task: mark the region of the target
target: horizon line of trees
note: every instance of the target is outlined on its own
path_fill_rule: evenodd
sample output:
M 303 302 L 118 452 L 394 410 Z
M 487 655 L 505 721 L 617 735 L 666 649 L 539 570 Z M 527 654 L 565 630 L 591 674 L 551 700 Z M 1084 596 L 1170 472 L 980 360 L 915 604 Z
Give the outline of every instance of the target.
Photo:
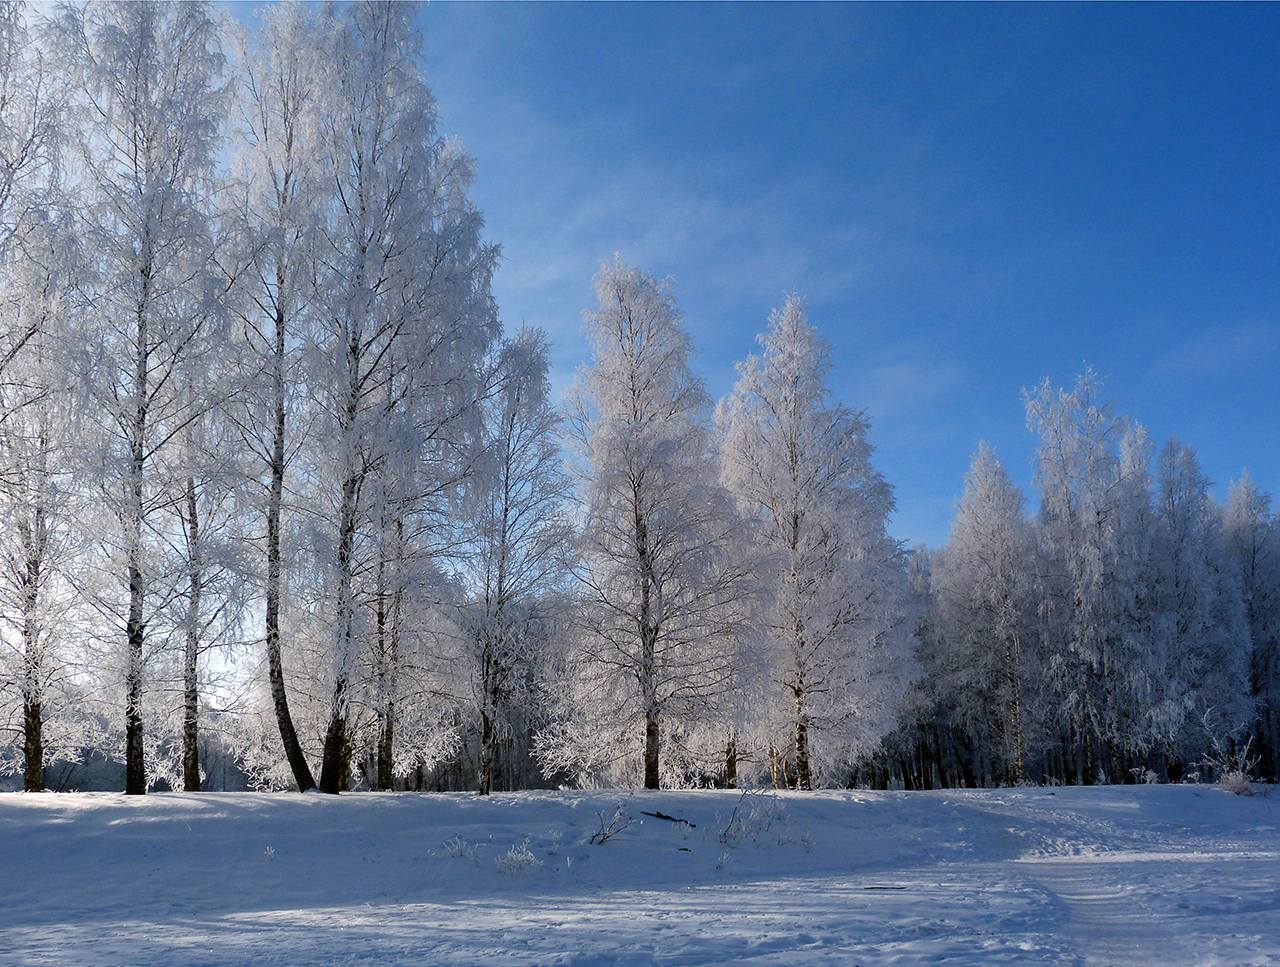
M 252 35 L 202 2 L 61 4 L 52 18 L 28 24 L 21 3 L 0 1 L 0 773 L 41 790 L 48 770 L 90 756 L 122 762 L 126 792 L 203 787 L 210 748 L 260 787 L 339 790 L 770 783 L 778 787 L 901 783 L 908 786 L 1181 778 L 1215 755 L 1256 752 L 1262 776 L 1277 771 L 1280 530 L 1266 496 L 1244 479 L 1220 509 L 1190 450 L 1171 440 L 1155 463 L 1141 428 L 1115 415 L 1091 372 L 1070 393 L 1044 385 L 1025 399 L 1040 440 L 1040 514 L 1031 517 L 990 450 L 978 451 L 947 547 L 909 552 L 887 534 L 893 489 L 873 466 L 867 416 L 830 398 L 830 353 L 794 294 L 772 316 L 730 394 L 716 405 L 691 367 L 692 347 L 669 284 L 618 260 L 601 266 L 586 323 L 593 353 L 558 409 L 550 398 L 548 340 L 538 329 L 505 334 L 490 289 L 499 256 L 468 193 L 474 164 L 460 144 L 439 134 L 435 103 L 422 77 L 412 3 L 268 6 Z
M 1029 425 L 1040 437 L 1035 481 L 1041 502 L 1034 516 L 991 449 L 981 445 L 973 461 L 946 546 L 917 552 L 912 579 L 927 609 L 919 630 L 919 655 L 924 673 L 903 705 L 901 724 L 858 774 L 864 782 L 898 781 L 908 788 L 1034 783 L 1114 783 L 1219 778 L 1228 771 L 1276 782 L 1280 765 L 1280 526 L 1268 496 L 1245 474 L 1231 486 L 1225 506 L 1216 502 L 1193 450 L 1172 437 L 1156 452 L 1140 425 L 1117 413 L 1095 372 L 1087 371 L 1070 391 L 1044 384 L 1023 394 Z

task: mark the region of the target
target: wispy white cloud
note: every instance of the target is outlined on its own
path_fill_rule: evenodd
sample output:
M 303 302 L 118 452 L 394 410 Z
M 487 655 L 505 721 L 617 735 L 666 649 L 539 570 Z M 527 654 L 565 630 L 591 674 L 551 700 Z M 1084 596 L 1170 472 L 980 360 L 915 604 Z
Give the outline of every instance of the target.
M 901 420 L 944 407 L 948 398 L 953 397 L 966 381 L 969 372 L 964 362 L 945 356 L 927 354 L 917 348 L 902 347 L 899 351 L 908 354 L 903 358 L 878 365 L 856 380 L 853 387 L 858 394 L 857 405 L 864 406 L 874 418 Z
M 1257 373 L 1265 367 L 1273 366 L 1280 354 L 1280 326 L 1259 323 L 1230 326 L 1214 326 L 1176 345 L 1155 360 L 1150 369 L 1151 377 L 1157 380 L 1173 378 L 1192 378 L 1218 380 Z
M 535 92 L 487 81 L 490 51 L 511 48 L 513 33 L 529 28 L 527 11 L 515 26 L 488 19 L 456 45 L 429 57 L 428 74 L 439 95 L 446 129 L 459 133 L 479 159 L 475 195 L 505 256 L 494 287 L 505 317 L 545 327 L 556 345 L 557 365 L 573 365 L 585 350 L 580 337 L 581 309 L 592 301 L 590 281 L 601 261 L 615 256 L 661 275 L 672 275 L 691 330 L 708 363 L 723 367 L 755 346 L 742 333 L 764 329 L 769 309 L 780 304 L 786 291 L 801 291 L 815 307 L 846 300 L 873 276 L 897 275 L 903 265 L 931 257 L 918 238 L 930 206 L 918 196 L 925 178 L 912 178 L 913 192 L 898 184 L 853 184 L 842 175 L 811 165 L 785 166 L 763 175 L 752 159 L 698 151 L 694 161 L 678 159 L 636 134 L 636 121 L 612 105 L 579 116 L 548 109 Z M 846 320 L 815 311 L 818 327 L 845 325 Z

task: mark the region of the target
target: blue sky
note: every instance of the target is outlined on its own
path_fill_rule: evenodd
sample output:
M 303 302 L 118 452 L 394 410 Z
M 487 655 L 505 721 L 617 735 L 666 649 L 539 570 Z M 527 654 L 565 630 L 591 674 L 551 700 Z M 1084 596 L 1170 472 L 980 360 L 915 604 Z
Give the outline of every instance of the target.
M 1157 443 L 1174 434 L 1196 450 L 1220 497 L 1243 469 L 1272 494 L 1280 492 L 1280 392 L 1280 9 L 1277 5 L 508 5 L 436 2 L 421 10 L 427 80 L 439 100 L 443 131 L 461 138 L 478 161 L 474 197 L 505 257 L 494 286 L 506 325 L 541 325 L 553 338 L 558 388 L 586 358 L 580 312 L 592 303 L 591 276 L 614 253 L 658 276 L 670 276 L 713 397 L 732 388 L 734 368 L 790 290 L 808 297 L 811 320 L 833 347 L 833 393 L 870 416 L 877 465 L 896 489 L 895 538 L 942 544 L 973 451 L 985 439 L 1030 494 L 1035 439 L 1026 428 L 1019 393 L 1047 377 L 1064 386 L 1089 363 L 1104 376 L 1120 410 L 1144 424 Z

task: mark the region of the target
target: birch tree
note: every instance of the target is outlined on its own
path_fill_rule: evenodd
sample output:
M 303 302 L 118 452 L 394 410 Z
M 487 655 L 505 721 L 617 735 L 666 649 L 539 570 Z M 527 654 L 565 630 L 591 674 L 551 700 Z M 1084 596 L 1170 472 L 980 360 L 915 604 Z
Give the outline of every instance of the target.
M 775 783 L 781 784 L 792 762 L 794 786 L 811 789 L 816 781 L 814 738 L 824 743 L 823 760 L 833 762 L 848 750 L 874 742 L 892 727 L 893 709 L 904 688 L 910 661 L 906 574 L 902 549 L 886 534 L 887 519 L 894 506 L 892 490 L 872 465 L 866 416 L 828 400 L 829 349 L 808 322 L 803 301 L 793 295 L 771 316 L 769 330 L 759 338 L 764 352 L 739 364 L 739 381 L 723 405 L 723 479 L 756 525 L 757 540 L 775 563 L 763 577 L 772 605 L 765 620 L 772 652 L 769 665 L 779 720 L 786 728 L 774 734 L 773 767 Z
M 1191 449 L 1171 438 L 1161 450 L 1157 463 L 1158 561 L 1156 593 L 1161 650 L 1166 657 L 1162 731 L 1174 749 L 1171 758 L 1195 762 L 1208 751 L 1213 740 L 1247 730 L 1253 718 L 1249 682 L 1249 634 L 1240 584 L 1227 566 L 1221 531 L 1221 517 L 1208 492 L 1209 482 Z M 1202 722 L 1209 724 L 1215 734 L 1204 736 Z
M 544 765 L 588 772 L 639 753 L 644 788 L 660 787 L 663 736 L 681 723 L 708 717 L 731 674 L 740 603 L 750 592 L 743 562 L 731 559 L 739 525 L 729 496 L 717 481 L 710 401 L 702 382 L 690 369 L 692 347 L 669 287 L 646 273 L 616 261 L 603 266 L 595 281 L 598 306 L 584 315 L 593 350 L 592 361 L 578 376 L 570 403 L 571 437 L 579 462 L 578 490 L 582 523 L 581 610 L 578 695 L 586 699 L 542 745 Z M 579 728 L 584 713 L 594 720 L 588 729 Z
M 239 436 L 227 416 L 226 398 L 232 393 L 240 377 L 234 358 L 207 360 L 202 385 L 206 399 L 220 403 L 189 422 L 163 461 L 162 475 L 172 482 L 174 497 L 164 509 L 168 520 L 157 529 L 162 546 L 157 556 L 159 578 L 171 607 L 153 620 L 151 633 L 168 635 L 181 719 L 172 729 L 181 764 L 173 771 L 186 791 L 200 791 L 204 776 L 200 755 L 201 712 L 208 707 L 222 670 L 234 664 L 245 638 L 253 573 L 245 558 L 246 522 L 240 485 L 244 474 L 238 457 Z M 210 655 L 221 655 L 216 669 L 208 667 Z M 160 718 L 161 728 L 171 724 Z
M 1224 545 L 1235 576 L 1240 583 L 1250 639 L 1250 676 L 1252 697 L 1257 704 L 1257 719 L 1254 728 L 1262 775 L 1274 781 L 1280 772 L 1280 524 L 1271 509 L 1271 496 L 1260 490 L 1247 473 L 1230 488 L 1223 523 Z
M 241 288 L 243 333 L 250 376 L 235 417 L 244 448 L 254 458 L 253 479 L 259 482 L 265 531 L 264 642 L 271 699 L 284 751 L 298 789 L 304 791 L 316 785 L 290 712 L 283 657 L 281 617 L 285 557 L 284 544 L 287 479 L 299 449 L 308 442 L 301 390 L 305 384 L 303 351 L 310 330 L 316 234 L 322 194 L 318 104 L 323 83 L 319 55 L 327 41 L 317 18 L 299 5 L 286 4 L 265 9 L 257 45 L 242 44 L 243 76 L 241 109 L 244 138 L 240 161 L 248 188 L 243 241 L 251 267 Z
M 415 524 L 408 515 L 429 512 L 456 482 L 450 468 L 458 451 L 467 449 L 465 423 L 477 420 L 479 359 L 497 334 L 498 325 L 489 285 L 498 250 L 480 239 L 482 219 L 466 196 L 472 163 L 460 146 L 437 136 L 435 104 L 419 73 L 411 5 L 358 5 L 331 14 L 328 78 L 320 119 L 325 177 L 332 187 L 319 229 L 316 307 L 325 327 L 314 351 L 310 379 L 327 435 L 316 478 L 333 519 L 333 668 L 320 789 L 337 793 L 347 751 L 347 716 L 367 618 L 359 580 L 388 545 L 371 536 L 371 526 L 393 500 L 401 524 Z M 376 483 L 397 456 L 414 459 L 401 475 L 402 487 L 378 490 Z
M 572 531 L 564 511 L 569 485 L 561 466 L 558 432 L 562 420 L 549 400 L 548 344 L 541 330 L 522 329 L 514 338 L 504 341 L 496 366 L 496 391 L 485 406 L 485 460 L 472 486 L 469 551 L 465 570 L 477 595 L 470 623 L 472 630 L 469 651 L 472 675 L 472 698 L 480 719 L 479 793 L 486 796 L 493 786 L 496 747 L 511 711 L 526 711 L 531 703 L 531 684 L 545 635 L 540 613 L 565 582 Z
M 23 342 L 22 350 L 11 355 L 0 372 L 0 500 L 5 526 L 0 532 L 0 617 L 9 627 L 0 636 L 10 654 L 0 661 L 0 668 L 8 668 L 20 696 L 25 790 L 42 790 L 47 746 L 45 720 L 58 717 L 60 685 L 66 685 L 65 621 L 58 618 L 69 610 L 67 574 L 74 548 L 73 520 L 78 500 L 69 452 L 72 436 L 69 409 L 70 395 L 63 350 L 71 329 L 64 289 L 75 269 L 69 254 L 71 245 L 55 209 L 53 216 L 21 227 L 4 261 L 6 270 L 0 282 L 0 325 Z M 0 671 L 0 692 L 8 677 Z
M 1023 511 L 1024 500 L 991 449 L 983 445 L 974 456 L 945 550 L 932 570 L 931 590 L 935 599 L 933 632 L 947 643 L 945 692 L 975 744 L 996 759 L 995 776 L 1017 784 L 1025 780 L 1028 725 L 1036 712 L 1027 692 L 1036 687 L 1034 599 L 1035 550 L 1034 533 Z
M 104 3 L 61 8 L 54 38 L 76 83 L 83 221 L 79 232 L 94 265 L 96 280 L 81 291 L 88 315 L 82 371 L 89 402 L 84 414 L 99 431 L 102 498 L 111 506 L 117 527 L 109 542 L 123 575 L 123 602 L 101 602 L 124 636 L 126 792 L 139 795 L 147 790 L 143 738 L 143 701 L 151 610 L 148 598 L 155 576 L 156 513 L 176 497 L 158 473 L 157 461 L 201 412 L 202 395 L 182 392 L 187 380 L 199 381 L 199 356 L 207 347 L 219 286 L 212 266 L 211 207 L 225 100 L 218 83 L 224 62 L 211 9 L 204 4 Z
M 54 656 L 58 645 L 56 610 L 66 603 L 55 599 L 59 569 L 66 564 L 71 504 L 66 471 L 66 409 L 68 396 L 61 347 L 70 327 L 65 293 L 75 271 L 74 247 L 65 215 L 61 121 L 66 99 L 26 24 L 21 3 L 0 2 L 0 500 L 6 524 L 0 536 L 3 619 L 10 627 L 3 636 L 8 653 L 0 664 L 0 693 L 12 682 L 19 696 L 25 790 L 41 790 L 46 752 L 45 721 L 53 711 L 54 686 L 65 666 Z
M 1130 757 L 1149 751 L 1155 730 L 1151 712 L 1161 698 L 1166 656 L 1150 647 L 1146 631 L 1152 611 L 1154 512 L 1151 504 L 1150 447 L 1143 429 L 1115 413 L 1114 403 L 1101 399 L 1102 382 L 1088 370 L 1071 391 L 1054 389 L 1047 379 L 1036 391 L 1024 394 L 1029 426 L 1040 435 L 1036 479 L 1041 495 L 1038 533 L 1042 551 L 1045 634 L 1055 649 L 1048 659 L 1056 690 L 1063 748 L 1076 755 L 1071 769 L 1077 781 L 1094 782 L 1101 774 L 1119 780 L 1129 777 Z

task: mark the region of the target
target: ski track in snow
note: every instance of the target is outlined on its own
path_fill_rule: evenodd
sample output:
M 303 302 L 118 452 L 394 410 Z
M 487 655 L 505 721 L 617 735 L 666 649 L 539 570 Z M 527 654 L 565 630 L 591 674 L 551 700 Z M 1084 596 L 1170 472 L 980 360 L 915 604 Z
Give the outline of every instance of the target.
M 339 797 L 237 794 L 165 794 L 132 799 L 112 794 L 0 796 L 0 966 L 207 965 L 564 965 L 775 965 L 787 967 L 924 964 L 1223 967 L 1280 963 L 1280 806 L 1271 796 L 1235 797 L 1210 787 L 1166 786 L 932 792 L 827 792 L 752 795 L 738 809 L 756 815 L 736 844 L 719 841 L 740 795 L 729 792 L 580 792 L 468 795 L 363 794 Z M 601 846 L 587 841 L 620 802 L 637 822 Z M 523 844 L 532 856 L 504 873 L 500 861 Z M 644 810 L 689 819 L 696 828 L 641 815 Z

